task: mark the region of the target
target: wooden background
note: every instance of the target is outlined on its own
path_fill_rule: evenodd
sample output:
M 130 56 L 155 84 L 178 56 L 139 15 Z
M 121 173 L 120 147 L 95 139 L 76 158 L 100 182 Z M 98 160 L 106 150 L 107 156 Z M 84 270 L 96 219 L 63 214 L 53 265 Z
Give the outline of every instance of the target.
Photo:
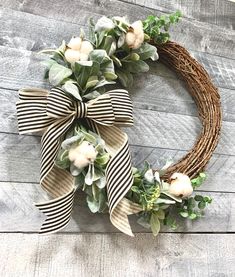
M 173 0 L 81 0 L 77 1 L 27 0 L 0 0 L 0 148 L 1 152 L 0 165 L 0 276 L 8 277 L 21 276 L 108 276 L 175 276 L 207 276 L 220 277 L 235 276 L 235 127 L 235 2 L 226 0 Z M 39 176 L 39 164 L 40 138 L 35 136 L 18 136 L 17 129 L 15 103 L 18 97 L 17 90 L 23 87 L 48 87 L 42 78 L 44 69 L 38 63 L 44 57 L 37 54 L 37 50 L 57 46 L 63 38 L 68 41 L 72 35 L 78 34 L 81 27 L 85 28 L 90 16 L 96 19 L 102 15 L 128 15 L 130 21 L 144 18 L 151 13 L 157 15 L 173 12 L 178 9 L 183 12 L 184 18 L 172 31 L 172 39 L 184 45 L 197 60 L 202 63 L 209 73 L 215 85 L 219 87 L 223 110 L 223 127 L 220 141 L 208 167 L 208 179 L 201 189 L 213 198 L 213 203 L 207 211 L 205 219 L 193 222 L 184 222 L 176 232 L 163 228 L 161 234 L 156 238 L 135 224 L 131 217 L 133 229 L 137 234 L 135 238 L 130 238 L 117 232 L 110 223 L 106 215 L 92 215 L 86 207 L 82 196 L 78 195 L 71 224 L 59 234 L 38 237 L 37 233 L 44 218 L 31 203 L 47 198 L 38 186 Z M 201 128 L 196 108 L 183 83 L 167 68 L 158 62 L 151 66 L 150 73 L 136 78 L 136 84 L 130 91 L 135 107 L 135 128 L 128 129 L 134 165 L 139 166 L 146 159 L 158 168 L 168 157 L 176 161 L 192 147 Z

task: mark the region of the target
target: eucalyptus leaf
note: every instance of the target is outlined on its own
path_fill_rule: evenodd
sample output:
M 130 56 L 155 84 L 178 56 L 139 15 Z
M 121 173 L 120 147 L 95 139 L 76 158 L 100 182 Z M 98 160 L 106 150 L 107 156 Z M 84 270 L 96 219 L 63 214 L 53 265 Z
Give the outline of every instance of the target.
M 179 214 L 183 217 L 185 218 L 189 216 L 188 212 L 186 211 L 181 211 Z
M 49 71 L 49 79 L 50 83 L 54 86 L 61 84 L 64 79 L 72 75 L 72 70 L 61 65 L 57 63 L 54 63 L 51 67 Z

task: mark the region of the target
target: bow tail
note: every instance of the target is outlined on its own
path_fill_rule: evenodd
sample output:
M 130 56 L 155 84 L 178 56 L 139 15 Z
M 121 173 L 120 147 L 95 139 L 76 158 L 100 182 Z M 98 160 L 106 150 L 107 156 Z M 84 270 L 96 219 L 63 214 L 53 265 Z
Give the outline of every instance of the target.
M 105 140 L 107 150 L 112 157 L 107 166 L 106 171 L 107 192 L 109 205 L 110 219 L 113 225 L 121 231 L 133 237 L 133 234 L 129 222 L 127 215 L 128 215 L 140 212 L 142 210 L 140 206 L 136 204 L 125 198 L 126 193 L 129 191 L 133 183 L 133 178 L 130 153 L 129 148 L 128 142 L 128 138 L 126 134 L 115 126 L 111 127 L 102 126 L 98 125 L 100 136 Z
M 41 89 L 32 88 L 30 89 L 24 89 L 19 91 L 19 100 L 16 104 L 17 111 L 18 125 L 19 133 L 21 134 L 37 132 L 42 132 L 54 122 L 54 119 L 48 117 L 46 109 L 47 105 L 47 101 L 48 91 Z
M 42 138 L 41 167 L 40 183 L 43 189 L 51 195 L 53 199 L 51 200 L 39 203 L 35 203 L 36 207 L 47 216 L 46 220 L 43 223 L 40 230 L 39 234 L 53 233 L 58 231 L 62 229 L 69 223 L 71 216 L 74 200 L 75 190 L 74 181 L 74 177 L 67 171 L 61 169 L 57 167 L 54 163 L 56 157 L 61 145 L 61 135 L 65 133 L 69 129 L 74 119 L 73 117 L 57 121 L 51 126 L 47 130 L 44 134 Z

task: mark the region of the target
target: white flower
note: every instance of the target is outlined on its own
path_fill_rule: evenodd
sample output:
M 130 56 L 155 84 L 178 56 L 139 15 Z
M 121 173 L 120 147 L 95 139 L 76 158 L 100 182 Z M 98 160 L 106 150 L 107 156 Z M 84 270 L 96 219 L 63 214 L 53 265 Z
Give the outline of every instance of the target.
M 88 41 L 81 41 L 83 40 L 79 37 L 73 37 L 67 45 L 69 48 L 65 51 L 64 56 L 65 54 L 65 58 L 69 63 L 73 63 L 77 61 L 87 61 L 89 53 L 93 50 L 93 48 L 92 44 Z
M 112 20 L 105 16 L 104 16 L 100 18 L 95 25 L 95 32 L 106 31 L 108 31 L 114 28 L 115 26 L 114 22 Z
M 175 172 L 171 177 L 170 179 L 171 179 L 169 190 L 169 193 L 175 196 L 178 196 L 183 198 L 191 195 L 193 191 L 193 187 L 192 187 L 190 178 L 187 175 L 180 173 Z
M 98 153 L 93 145 L 91 144 L 87 141 L 83 141 L 81 144 L 76 147 L 70 149 L 69 152 L 69 160 L 75 164 L 73 165 L 79 169 L 81 169 L 85 167 L 94 162 L 96 158 Z
M 139 20 L 139 21 L 134 22 L 130 27 L 128 33 L 127 31 L 126 37 L 125 39 L 127 44 L 129 47 L 130 48 L 136 49 L 140 47 L 144 41 L 144 34 L 142 21 Z

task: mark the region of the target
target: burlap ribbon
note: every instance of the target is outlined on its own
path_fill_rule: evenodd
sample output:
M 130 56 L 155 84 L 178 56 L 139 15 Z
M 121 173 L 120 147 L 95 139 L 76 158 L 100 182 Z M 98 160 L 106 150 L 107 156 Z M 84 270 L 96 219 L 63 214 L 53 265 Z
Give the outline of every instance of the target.
M 110 219 L 113 225 L 126 234 L 133 236 L 128 220 L 127 215 L 139 212 L 141 210 L 140 206 L 130 201 L 124 197 L 127 192 L 130 188 L 133 182 L 130 155 L 127 135 L 117 127 L 122 126 L 131 126 L 133 123 L 132 108 L 132 104 L 127 91 L 119 89 L 110 91 L 87 103 L 72 100 L 62 89 L 54 88 L 49 92 L 45 90 L 32 88 L 18 91 L 20 100 L 17 104 L 17 112 L 19 132 L 21 134 L 37 132 L 42 132 L 41 147 L 41 162 L 40 183 L 42 187 L 54 198 L 45 202 L 35 204 L 47 217 L 41 228 L 40 233 L 53 233 L 63 228 L 69 223 L 73 206 L 75 189 L 73 176 L 68 172 L 57 167 L 54 162 L 60 148 L 63 136 L 67 132 L 74 122 L 80 118 L 85 118 L 90 127 L 102 137 L 106 143 L 106 150 L 110 153 L 111 157 L 106 169 L 106 180 Z

